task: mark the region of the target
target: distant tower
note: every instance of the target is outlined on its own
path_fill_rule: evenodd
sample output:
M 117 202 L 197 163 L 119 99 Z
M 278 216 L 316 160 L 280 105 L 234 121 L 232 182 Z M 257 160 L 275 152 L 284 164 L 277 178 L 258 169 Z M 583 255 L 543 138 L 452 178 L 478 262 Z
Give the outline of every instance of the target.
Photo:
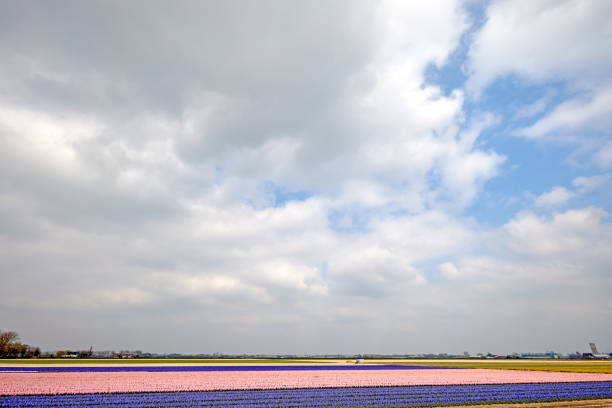
M 599 354 L 599 353 L 595 344 L 596 343 L 589 343 L 589 347 L 590 345 L 591 350 L 594 355 Z

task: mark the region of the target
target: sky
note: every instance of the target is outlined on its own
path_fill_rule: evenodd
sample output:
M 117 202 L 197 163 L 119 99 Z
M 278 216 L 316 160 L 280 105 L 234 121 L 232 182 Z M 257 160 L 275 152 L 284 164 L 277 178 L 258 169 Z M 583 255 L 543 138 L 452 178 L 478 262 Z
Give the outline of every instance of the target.
M 531 351 L 586 352 L 592 340 L 601 351 L 612 352 L 612 47 L 612 2 L 607 0 L 395 1 L 86 1 L 0 1 L 0 330 L 17 330 L 23 342 L 44 349 L 138 349 L 151 352 L 206 353 L 505 353 Z

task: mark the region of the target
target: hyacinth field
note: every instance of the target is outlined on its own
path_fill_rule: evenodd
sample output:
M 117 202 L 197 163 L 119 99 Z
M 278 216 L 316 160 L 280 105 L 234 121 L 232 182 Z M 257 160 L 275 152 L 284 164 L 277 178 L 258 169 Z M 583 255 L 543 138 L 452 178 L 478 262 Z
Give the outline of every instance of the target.
M 0 367 L 0 407 L 67 407 L 81 406 L 102 407 L 117 406 L 154 407 L 419 407 L 477 404 L 558 401 L 612 398 L 612 374 L 496 370 L 392 365 L 300 365 L 264 366 L 260 365 L 186 366 L 121 366 Z

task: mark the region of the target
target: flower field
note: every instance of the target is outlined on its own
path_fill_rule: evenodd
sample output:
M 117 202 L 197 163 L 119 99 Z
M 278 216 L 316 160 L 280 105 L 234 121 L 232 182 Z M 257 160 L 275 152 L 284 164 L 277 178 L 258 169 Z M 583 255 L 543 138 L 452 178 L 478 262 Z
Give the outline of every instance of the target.
M 134 406 L 143 407 L 158 406 L 181 407 L 195 406 L 224 407 L 271 407 L 286 406 L 315 407 L 319 406 L 340 407 L 434 406 L 491 403 L 547 401 L 601 398 L 612 398 L 612 374 L 476 369 L 445 369 L 430 367 L 390 366 L 378 365 L 366 366 L 172 366 L 8 367 L 0 368 L 0 407 L 67 406 Z
M 209 365 L 188 365 L 178 366 L 174 365 L 148 366 L 120 365 L 122 366 L 70 366 L 18 367 L 0 368 L 0 372 L 94 372 L 172 372 L 195 371 L 288 371 L 353 371 L 394 370 L 454 369 L 456 368 L 444 367 L 393 365 L 309 365 Z
M 420 407 L 474 404 L 568 400 L 590 398 L 612 398 L 612 382 L 580 382 L 575 383 L 466 385 L 430 386 L 338 388 L 315 389 L 259 390 L 145 393 L 109 394 L 87 394 L 36 396 L 10 396 L 0 397 L 0 407 L 27 407 L 50 406 L 59 407 L 76 406 L 109 407 L 120 405 L 134 407 L 284 407 Z

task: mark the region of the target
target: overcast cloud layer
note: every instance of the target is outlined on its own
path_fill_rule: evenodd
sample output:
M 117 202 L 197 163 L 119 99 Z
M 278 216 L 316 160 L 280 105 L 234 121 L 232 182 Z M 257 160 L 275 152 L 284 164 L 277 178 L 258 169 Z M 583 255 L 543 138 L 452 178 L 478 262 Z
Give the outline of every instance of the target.
M 206 2 L 0 1 L 0 330 L 17 330 L 24 342 L 49 350 L 61 348 L 140 349 L 155 352 L 212 353 L 371 353 L 585 351 L 588 340 L 612 352 L 612 222 L 612 54 L 611 1 L 507 1 L 484 2 L 336 1 L 332 2 L 240 1 Z

